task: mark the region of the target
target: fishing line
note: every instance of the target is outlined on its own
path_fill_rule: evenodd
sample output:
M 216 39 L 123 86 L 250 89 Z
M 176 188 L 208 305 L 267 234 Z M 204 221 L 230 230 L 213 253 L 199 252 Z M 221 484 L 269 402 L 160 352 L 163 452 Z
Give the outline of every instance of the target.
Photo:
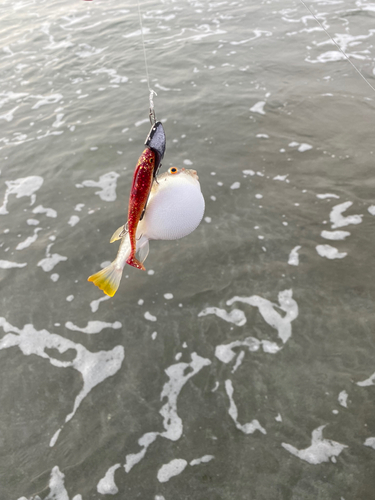
M 157 96 L 157 94 L 150 86 L 150 82 L 147 58 L 144 39 L 142 17 L 140 5 L 140 0 L 137 0 L 138 5 L 138 9 L 139 19 L 141 30 L 141 35 L 143 50 L 144 59 L 147 79 L 148 89 L 150 93 L 149 95 L 150 111 L 150 121 L 155 123 L 156 121 L 156 117 L 154 108 L 153 95 Z
M 355 70 L 361 77 L 371 88 L 375 93 L 375 89 L 371 84 L 361 72 L 354 64 L 349 58 L 347 55 L 335 41 L 322 24 L 317 18 L 312 11 L 305 3 L 303 0 L 299 0 L 310 13 L 318 24 L 331 40 L 352 66 Z

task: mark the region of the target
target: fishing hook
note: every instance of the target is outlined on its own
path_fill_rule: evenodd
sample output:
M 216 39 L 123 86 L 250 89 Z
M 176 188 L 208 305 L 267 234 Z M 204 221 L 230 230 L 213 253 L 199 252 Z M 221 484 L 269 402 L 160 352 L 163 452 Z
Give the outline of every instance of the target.
M 128 225 L 128 220 L 124 225 L 122 230 L 119 235 L 119 238 L 123 237 L 125 235 L 129 232 Z

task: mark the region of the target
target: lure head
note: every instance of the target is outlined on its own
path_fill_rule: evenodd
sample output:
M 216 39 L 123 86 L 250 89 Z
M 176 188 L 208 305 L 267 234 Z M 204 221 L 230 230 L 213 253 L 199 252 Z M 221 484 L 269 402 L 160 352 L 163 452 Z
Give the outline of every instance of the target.
M 157 159 L 157 156 L 155 152 L 151 149 L 148 146 L 143 152 L 140 158 L 139 157 L 139 162 L 143 164 L 147 164 L 148 169 L 149 171 L 149 167 L 153 166 L 154 170 Z
M 145 144 L 147 146 L 154 152 L 156 157 L 155 160 L 154 173 L 154 177 L 155 177 L 159 168 L 165 152 L 166 146 L 166 139 L 165 132 L 163 126 L 161 122 L 156 122 L 152 127 L 146 139 Z

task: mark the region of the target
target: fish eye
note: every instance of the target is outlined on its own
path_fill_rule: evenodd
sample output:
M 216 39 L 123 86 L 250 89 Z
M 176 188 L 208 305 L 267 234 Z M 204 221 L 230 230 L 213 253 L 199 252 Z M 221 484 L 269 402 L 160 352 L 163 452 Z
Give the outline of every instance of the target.
M 168 171 L 169 174 L 174 174 L 178 173 L 178 169 L 175 167 L 170 167 Z

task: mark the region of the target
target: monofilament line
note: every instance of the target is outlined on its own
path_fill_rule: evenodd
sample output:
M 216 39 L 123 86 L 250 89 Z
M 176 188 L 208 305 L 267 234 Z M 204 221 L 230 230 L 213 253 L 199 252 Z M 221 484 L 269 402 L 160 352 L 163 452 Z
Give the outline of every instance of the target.
M 303 0 L 299 0 L 310 13 L 318 24 L 331 40 L 352 66 L 355 70 L 361 77 L 371 88 L 375 93 L 375 89 L 371 84 L 361 72 L 354 64 L 349 58 L 347 55 L 335 41 L 332 37 L 317 18 L 312 11 L 306 4 Z
M 153 96 L 158 94 L 150 87 L 150 83 L 148 67 L 147 58 L 144 40 L 142 18 L 140 4 L 140 0 L 137 0 L 140 25 L 141 31 L 141 35 L 143 50 L 144 58 L 146 73 L 148 88 L 148 89 L 150 93 L 149 97 L 150 105 L 150 112 L 154 114 L 154 109 Z

